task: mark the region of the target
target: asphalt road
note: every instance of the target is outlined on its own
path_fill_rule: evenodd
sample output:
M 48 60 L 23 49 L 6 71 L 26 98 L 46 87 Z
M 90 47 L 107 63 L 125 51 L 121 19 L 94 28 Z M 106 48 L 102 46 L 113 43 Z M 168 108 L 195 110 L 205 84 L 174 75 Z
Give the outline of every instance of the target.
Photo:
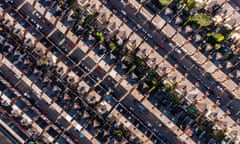
M 236 9 L 237 9 L 238 12 L 240 12 L 240 1 L 238 0 L 229 0 L 228 2 Z

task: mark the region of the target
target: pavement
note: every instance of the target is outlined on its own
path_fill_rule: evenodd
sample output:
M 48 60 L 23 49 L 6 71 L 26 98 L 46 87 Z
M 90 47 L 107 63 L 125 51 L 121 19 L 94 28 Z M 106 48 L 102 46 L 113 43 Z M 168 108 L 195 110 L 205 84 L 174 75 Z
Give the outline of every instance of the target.
M 1 131 L 0 133 L 0 143 L 3 144 L 15 144 L 5 135 L 7 134 L 3 134 Z

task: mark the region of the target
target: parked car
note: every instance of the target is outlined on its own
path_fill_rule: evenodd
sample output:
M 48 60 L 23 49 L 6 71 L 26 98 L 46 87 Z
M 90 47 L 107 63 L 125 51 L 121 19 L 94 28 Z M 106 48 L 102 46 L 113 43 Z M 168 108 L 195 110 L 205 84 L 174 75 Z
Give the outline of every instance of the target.
M 3 44 L 5 40 L 5 36 L 4 38 L 1 34 L 0 37 L 0 44 Z
M 36 12 L 35 14 L 39 20 L 40 19 L 42 18 L 42 17 L 40 13 Z

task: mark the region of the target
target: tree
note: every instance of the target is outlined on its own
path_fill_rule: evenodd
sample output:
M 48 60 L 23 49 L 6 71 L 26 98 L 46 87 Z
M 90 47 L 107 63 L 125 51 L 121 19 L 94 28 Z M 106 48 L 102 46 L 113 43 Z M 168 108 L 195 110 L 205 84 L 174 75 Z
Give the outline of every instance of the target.
M 84 18 L 84 22 L 85 24 L 89 24 L 94 20 L 95 16 L 96 15 L 90 15 L 92 14 L 88 15 L 88 16 Z
M 214 44 L 214 46 L 215 50 L 219 50 L 221 48 L 221 44 L 218 43 Z
M 225 36 L 222 34 L 217 32 L 213 32 L 211 33 L 207 33 L 207 41 L 209 42 L 214 46 L 215 50 L 219 50 L 221 47 L 221 43 L 225 40 Z
M 213 40 L 218 43 L 222 43 L 220 42 L 224 41 L 225 38 L 223 34 L 215 32 L 211 33 L 207 33 L 207 37 L 212 40 Z
M 119 48 L 119 46 L 115 43 L 111 41 L 108 46 L 109 46 L 110 50 L 113 51 L 120 49 Z
M 149 82 L 150 88 L 151 86 L 150 91 L 149 89 L 147 93 L 151 93 L 153 91 L 157 88 L 161 86 L 162 85 L 162 81 L 161 78 L 155 75 L 154 74 L 152 79 L 151 77 L 151 80 Z
M 38 144 L 42 144 L 44 143 L 40 140 L 38 140 L 34 143 Z
M 189 105 L 188 112 L 191 116 L 192 116 L 196 114 L 196 111 L 194 106 L 192 104 L 190 107 Z
M 180 0 L 181 5 L 182 4 L 185 4 L 184 10 L 187 11 L 191 10 L 194 6 L 195 6 L 196 2 L 195 0 Z
M 103 32 L 96 32 L 96 36 L 99 41 L 99 42 L 103 42 L 105 39 Z
M 124 136 L 123 135 L 123 134 L 122 130 L 118 129 L 114 131 L 114 134 L 120 137 Z
M 235 55 L 231 52 L 230 52 L 226 54 L 225 54 L 223 58 L 225 60 L 229 60 L 233 58 L 234 56 Z
M 166 93 L 170 93 L 176 86 L 176 83 L 170 84 L 172 83 L 168 83 L 164 85 L 166 86 L 165 87 Z
M 128 70 L 126 74 L 128 74 L 135 70 L 137 67 L 137 65 L 136 64 L 132 64 L 132 65 L 129 70 Z
M 79 17 L 81 13 L 80 9 L 76 9 L 72 15 L 70 16 L 73 18 L 77 18 L 75 19 L 79 18 Z
M 178 103 L 179 101 L 179 97 L 176 95 L 174 95 L 170 97 L 170 100 L 174 102 L 174 103 Z
M 210 25 L 211 23 L 212 25 L 212 21 L 211 16 L 205 13 L 200 13 L 200 14 L 192 16 L 191 16 L 185 21 L 184 25 L 186 25 L 192 22 L 197 24 L 201 26 L 201 27 L 205 27 Z
M 166 6 L 172 1 L 170 0 L 159 0 L 159 2 L 162 6 Z
M 224 140 L 225 136 L 225 132 L 222 130 L 220 130 L 216 132 L 215 137 L 218 142 L 222 142 L 220 141 Z
M 214 124 L 214 122 L 208 120 L 204 120 L 203 123 L 202 121 L 199 127 L 199 131 L 201 131 L 199 132 L 206 131 L 211 134 L 213 134 L 213 129 L 211 128 Z

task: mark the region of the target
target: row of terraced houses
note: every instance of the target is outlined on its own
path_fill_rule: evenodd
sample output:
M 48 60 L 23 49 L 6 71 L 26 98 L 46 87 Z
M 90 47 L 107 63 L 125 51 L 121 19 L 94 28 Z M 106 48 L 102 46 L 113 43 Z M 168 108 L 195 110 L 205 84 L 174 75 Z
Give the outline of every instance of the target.
M 236 143 L 240 142 L 240 124 L 238 103 L 240 94 L 239 81 L 239 62 L 237 48 L 239 24 L 239 13 L 235 7 L 226 1 L 222 0 L 204 2 L 206 11 L 212 12 L 213 26 L 202 30 L 193 26 L 182 24 L 188 15 L 181 12 L 185 5 L 179 3 L 174 0 L 166 6 L 159 8 L 151 1 L 128 0 L 130 1 L 79 0 L 73 4 L 64 1 L 34 0 L 16 0 L 0 3 L 1 31 L 0 35 L 1 55 L 0 73 L 1 107 L 0 124 L 13 136 L 11 140 L 15 143 L 33 142 L 38 143 L 110 143 L 158 143 L 205 143 L 225 141 Z M 223 26 L 232 29 L 231 42 L 223 42 L 222 51 L 214 51 L 212 45 L 206 42 L 204 35 L 206 30 L 213 30 Z M 231 51 L 234 56 L 231 60 L 223 60 Z M 198 9 L 193 9 L 190 13 L 199 14 Z

